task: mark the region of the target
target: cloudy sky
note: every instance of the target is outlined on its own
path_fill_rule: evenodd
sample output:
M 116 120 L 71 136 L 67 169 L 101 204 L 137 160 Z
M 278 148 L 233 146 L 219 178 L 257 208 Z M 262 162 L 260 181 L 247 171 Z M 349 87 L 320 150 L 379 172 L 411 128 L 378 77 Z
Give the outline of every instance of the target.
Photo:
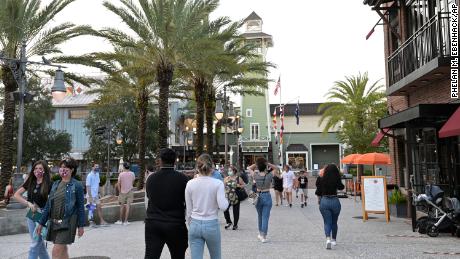
M 301 102 L 322 102 L 326 100 L 324 96 L 335 80 L 342 80 L 345 76 L 368 72 L 371 82 L 384 78 L 384 55 L 382 26 L 378 26 L 369 40 L 364 40 L 367 34 L 378 20 L 378 15 L 367 6 L 363 5 L 361 0 L 346 1 L 342 0 L 322 1 L 290 0 L 281 1 L 277 0 L 221 0 L 220 6 L 214 16 L 228 16 L 234 20 L 240 20 L 245 18 L 254 10 L 263 20 L 263 31 L 273 36 L 274 46 L 268 51 L 267 60 L 274 63 L 278 66 L 270 72 L 270 78 L 276 81 L 281 75 L 282 102 L 288 102 L 299 97 Z M 102 0 L 78 0 L 65 10 L 55 19 L 56 23 L 68 21 L 78 24 L 90 24 L 97 28 L 112 26 L 123 28 L 121 21 L 102 6 Z M 66 54 L 80 54 L 108 49 L 108 45 L 100 39 L 84 37 L 68 43 L 62 48 Z M 275 82 L 270 84 L 270 103 L 279 103 L 279 95 L 275 97 L 273 93 Z M 95 73 L 91 70 L 82 69 L 82 73 Z

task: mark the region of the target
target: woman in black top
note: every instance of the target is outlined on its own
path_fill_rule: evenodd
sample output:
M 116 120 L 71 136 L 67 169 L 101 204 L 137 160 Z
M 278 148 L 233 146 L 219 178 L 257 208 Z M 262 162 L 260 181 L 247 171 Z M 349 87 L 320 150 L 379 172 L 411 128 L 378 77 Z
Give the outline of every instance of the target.
M 42 237 L 34 238 L 33 234 L 37 223 L 40 219 L 42 211 L 48 199 L 48 195 L 51 188 L 50 171 L 46 161 L 41 160 L 34 163 L 31 170 L 28 175 L 27 179 L 14 195 L 14 198 L 19 202 L 25 205 L 29 208 L 29 211 L 26 218 L 29 232 L 32 240 L 29 250 L 29 258 L 35 258 L 48 259 L 49 256 Z M 27 191 L 27 199 L 22 198 L 22 194 Z
M 341 205 L 339 200 L 337 196 L 337 190 L 343 190 L 344 186 L 341 181 L 341 177 L 338 169 L 336 165 L 331 164 L 326 167 L 324 171 L 324 175 L 318 179 L 316 183 L 317 189 L 316 193 L 321 197 L 320 204 L 320 211 L 323 217 L 324 223 L 324 227 L 326 238 L 326 249 L 331 249 L 331 247 L 336 245 L 336 239 L 338 227 L 337 223 L 338 219 L 341 209 Z M 332 239 L 330 238 L 332 233 Z
M 273 177 L 273 185 L 275 192 L 275 196 L 276 204 L 274 205 L 279 206 L 280 203 L 282 206 L 282 202 L 283 184 L 283 180 L 279 173 L 280 172 L 275 172 L 274 176 Z

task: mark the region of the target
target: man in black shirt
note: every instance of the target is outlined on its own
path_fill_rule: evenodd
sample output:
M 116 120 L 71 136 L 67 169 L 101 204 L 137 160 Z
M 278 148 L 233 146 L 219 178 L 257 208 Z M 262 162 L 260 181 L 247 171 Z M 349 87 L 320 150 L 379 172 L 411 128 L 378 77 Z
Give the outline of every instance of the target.
M 145 222 L 145 242 L 146 246 L 145 259 L 153 259 L 160 258 L 165 243 L 168 247 L 172 258 L 184 258 L 188 243 L 187 229 L 185 223 L 185 190 L 188 179 L 184 174 L 175 171 L 174 166 L 176 159 L 176 153 L 171 149 L 165 148 L 160 151 L 160 170 L 149 176 L 146 185 L 146 191 L 148 199 L 148 205 Z

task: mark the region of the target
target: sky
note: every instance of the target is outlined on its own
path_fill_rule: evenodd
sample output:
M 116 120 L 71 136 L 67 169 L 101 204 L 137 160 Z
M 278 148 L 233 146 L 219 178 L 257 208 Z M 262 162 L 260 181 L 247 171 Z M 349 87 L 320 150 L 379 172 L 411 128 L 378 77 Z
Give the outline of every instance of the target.
M 383 85 L 385 73 L 383 35 L 383 27 L 378 25 L 371 37 L 366 41 L 366 36 L 379 19 L 378 15 L 367 6 L 362 4 L 363 0 L 342 0 L 320 1 L 292 0 L 221 0 L 220 5 L 213 16 L 228 16 L 233 20 L 243 20 L 254 10 L 263 20 L 263 31 L 273 36 L 274 46 L 268 50 L 267 60 L 277 65 L 268 76 L 274 81 L 269 85 L 270 103 L 280 103 L 280 96 L 274 96 L 273 92 L 276 82 L 280 76 L 282 92 L 281 103 L 290 103 L 299 101 L 303 103 L 327 101 L 325 95 L 330 87 L 338 80 L 344 80 L 346 76 L 356 75 L 368 71 L 370 83 L 381 79 Z M 102 6 L 102 0 L 77 0 L 54 19 L 56 23 L 70 21 L 76 24 L 89 24 L 97 28 L 101 28 L 109 26 L 124 28 L 120 20 Z M 77 55 L 96 51 L 109 50 L 108 44 L 100 39 L 88 37 L 80 37 L 63 45 L 62 50 L 67 54 Z M 77 72 L 97 75 L 96 71 L 79 67 Z M 117 4 L 118 0 L 111 0 Z

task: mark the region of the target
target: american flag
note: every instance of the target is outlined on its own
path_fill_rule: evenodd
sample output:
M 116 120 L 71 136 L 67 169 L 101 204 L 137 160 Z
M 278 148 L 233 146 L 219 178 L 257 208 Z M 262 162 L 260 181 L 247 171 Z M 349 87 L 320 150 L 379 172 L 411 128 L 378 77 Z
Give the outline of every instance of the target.
M 280 76 L 275 87 L 274 94 L 276 96 L 280 88 Z
M 297 125 L 299 125 L 299 112 L 300 114 L 299 105 L 299 101 L 298 101 L 295 112 L 296 122 Z

